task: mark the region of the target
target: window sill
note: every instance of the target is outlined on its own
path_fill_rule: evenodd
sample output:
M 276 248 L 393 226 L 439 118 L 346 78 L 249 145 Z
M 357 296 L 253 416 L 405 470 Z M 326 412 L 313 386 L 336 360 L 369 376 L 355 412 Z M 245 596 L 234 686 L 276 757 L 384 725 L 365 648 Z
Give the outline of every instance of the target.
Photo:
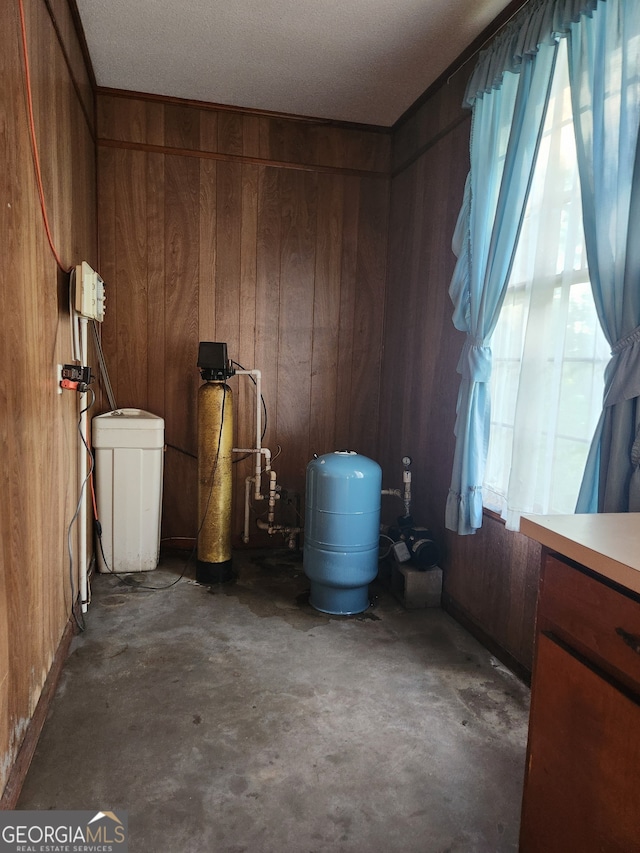
M 500 523 L 504 526 L 506 525 L 506 522 L 499 513 L 485 507 L 483 507 L 483 515 L 488 517 Z

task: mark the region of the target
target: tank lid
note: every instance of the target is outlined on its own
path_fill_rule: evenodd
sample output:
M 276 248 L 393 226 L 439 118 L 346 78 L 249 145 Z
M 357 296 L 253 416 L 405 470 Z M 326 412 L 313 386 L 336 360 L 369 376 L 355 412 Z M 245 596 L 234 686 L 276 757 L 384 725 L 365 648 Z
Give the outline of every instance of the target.
M 93 418 L 94 426 L 98 426 L 102 429 L 124 429 L 128 430 L 135 429 L 155 429 L 159 430 L 164 429 L 164 422 L 163 418 L 144 410 L 133 408 L 121 408 L 97 416 Z

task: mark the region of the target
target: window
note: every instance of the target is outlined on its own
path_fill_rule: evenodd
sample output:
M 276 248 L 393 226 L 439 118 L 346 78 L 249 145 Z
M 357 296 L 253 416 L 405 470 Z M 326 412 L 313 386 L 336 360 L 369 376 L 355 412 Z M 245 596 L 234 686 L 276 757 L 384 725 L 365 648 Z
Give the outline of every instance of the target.
M 590 444 L 601 411 L 604 373 L 611 354 L 595 311 L 587 266 L 569 84 L 566 42 L 561 40 L 549 105 L 522 229 L 503 306 L 491 342 L 493 365 L 490 385 L 491 403 L 490 439 L 483 488 L 484 505 L 502 515 L 510 528 L 517 529 L 521 512 L 573 513 Z

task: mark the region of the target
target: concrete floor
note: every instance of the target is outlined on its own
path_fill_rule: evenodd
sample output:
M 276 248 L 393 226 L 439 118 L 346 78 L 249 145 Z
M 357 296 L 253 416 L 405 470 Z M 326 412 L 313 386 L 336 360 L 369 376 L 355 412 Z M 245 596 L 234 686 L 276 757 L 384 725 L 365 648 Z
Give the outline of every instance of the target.
M 19 802 L 19 809 L 73 809 L 128 810 L 131 853 L 315 853 L 339 851 L 358 853 L 495 853 L 516 850 L 524 764 L 529 690 L 441 610 L 407 611 L 385 591 L 373 584 L 374 607 L 359 617 L 328 617 L 308 605 L 308 583 L 299 558 L 288 552 L 245 552 L 234 556 L 238 581 L 218 588 L 199 586 L 187 576 L 169 590 L 153 591 L 126 585 L 113 576 L 95 577 L 86 631 L 75 639 Z M 154 572 L 133 576 L 136 583 L 159 585 L 175 580 L 184 567 L 184 557 L 168 556 Z

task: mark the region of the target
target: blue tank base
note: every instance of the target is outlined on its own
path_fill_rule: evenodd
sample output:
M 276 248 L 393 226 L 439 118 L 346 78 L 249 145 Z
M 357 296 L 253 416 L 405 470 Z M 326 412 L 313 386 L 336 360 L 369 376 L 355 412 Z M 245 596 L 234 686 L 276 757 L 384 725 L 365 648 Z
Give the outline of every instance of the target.
M 318 611 L 332 615 L 354 615 L 367 610 L 370 604 L 368 584 L 364 586 L 352 589 L 342 589 L 312 582 L 310 590 L 310 604 Z

